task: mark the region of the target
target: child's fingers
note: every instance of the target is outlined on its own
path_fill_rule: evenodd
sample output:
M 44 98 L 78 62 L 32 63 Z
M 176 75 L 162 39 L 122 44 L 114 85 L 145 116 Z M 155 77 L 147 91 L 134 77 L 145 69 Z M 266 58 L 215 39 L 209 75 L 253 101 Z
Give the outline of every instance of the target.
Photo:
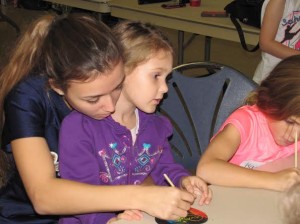
M 118 214 L 118 220 L 122 219 L 124 220 L 131 221 L 135 219 L 130 215 L 125 213 L 122 213 Z
M 134 215 L 139 217 L 142 218 L 143 216 L 142 212 L 139 210 L 125 210 L 128 211 L 134 214 Z
M 118 217 L 118 219 L 122 219 L 130 221 L 131 220 L 141 220 L 143 216 L 141 212 L 138 210 L 125 210 L 124 212 L 119 214 Z
M 188 183 L 185 184 L 184 189 L 190 193 L 194 194 L 194 186 L 193 188 L 192 183 L 191 185 L 189 181 Z
M 200 197 L 199 204 L 201 205 L 205 204 L 209 204 L 211 200 L 212 196 L 212 192 L 210 188 L 208 186 L 205 181 L 204 181 L 200 178 L 196 176 L 188 176 L 190 177 L 185 177 L 182 181 L 182 187 L 186 189 L 189 193 L 192 193 L 195 197 Z
M 201 193 L 202 194 L 208 195 L 209 194 L 209 190 L 210 190 L 208 186 L 203 180 L 199 178 L 199 179 L 195 187 L 195 191 L 197 191 Z
M 209 204 L 212 199 L 212 192 L 210 188 L 209 187 L 207 193 L 204 193 L 204 191 L 201 195 L 200 193 L 199 205 L 208 204 Z
M 208 186 L 208 192 L 207 196 L 204 201 L 205 204 L 209 204 L 212 199 L 212 191 Z
M 182 189 L 184 189 L 190 193 L 194 194 L 193 193 L 193 185 L 190 179 L 192 178 L 190 177 L 184 177 L 182 180 L 181 185 Z

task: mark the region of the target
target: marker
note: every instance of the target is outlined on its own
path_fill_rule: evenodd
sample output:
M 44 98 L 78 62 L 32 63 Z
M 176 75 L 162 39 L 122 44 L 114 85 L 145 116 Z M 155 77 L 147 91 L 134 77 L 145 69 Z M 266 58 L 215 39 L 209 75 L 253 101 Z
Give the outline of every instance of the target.
M 165 178 L 169 184 L 170 186 L 175 187 L 175 186 L 171 180 L 167 175 L 168 174 L 163 174 Z
M 298 132 L 296 129 L 295 138 L 295 154 L 294 152 L 295 160 L 295 165 L 294 163 L 295 168 L 298 168 Z

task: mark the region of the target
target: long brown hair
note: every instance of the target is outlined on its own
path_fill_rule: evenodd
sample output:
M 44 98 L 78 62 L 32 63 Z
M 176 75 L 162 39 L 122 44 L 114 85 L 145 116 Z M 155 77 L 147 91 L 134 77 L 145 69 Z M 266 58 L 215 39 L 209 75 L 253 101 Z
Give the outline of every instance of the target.
M 262 82 L 255 92 L 250 95 L 247 100 L 247 104 L 256 104 L 259 109 L 266 115 L 276 120 L 282 120 L 286 119 L 291 116 L 300 116 L 300 55 L 295 55 L 282 60 L 271 72 L 269 76 L 264 80 Z
M 29 75 L 33 73 L 48 77 L 56 87 L 67 90 L 69 80 L 86 80 L 95 77 L 113 69 L 113 67 L 123 59 L 123 49 L 110 30 L 106 25 L 94 18 L 84 15 L 68 14 L 70 15 L 56 16 L 48 15 L 40 18 L 31 24 L 28 28 L 22 35 L 9 56 L 9 62 L 3 69 L 0 74 L 0 131 L 4 123 L 4 101 L 6 96 L 16 84 Z M 6 154 L 0 149 L 0 186 L 6 183 L 8 171 L 11 165 L 8 160 L 10 160 L 10 155 Z
M 112 34 L 110 29 L 104 24 L 94 18 L 84 15 L 70 14 L 66 16 L 54 16 L 50 15 L 44 16 L 32 23 L 20 38 L 14 48 L 10 55 L 9 62 L 5 68 L 1 71 L 0 82 L 0 128 L 3 124 L 3 103 L 6 96 L 11 89 L 21 80 L 31 73 L 35 73 L 46 76 L 53 81 L 53 84 L 62 89 L 66 89 L 67 85 L 70 80 L 85 80 L 110 70 L 121 60 L 123 60 L 123 51 L 121 46 Z

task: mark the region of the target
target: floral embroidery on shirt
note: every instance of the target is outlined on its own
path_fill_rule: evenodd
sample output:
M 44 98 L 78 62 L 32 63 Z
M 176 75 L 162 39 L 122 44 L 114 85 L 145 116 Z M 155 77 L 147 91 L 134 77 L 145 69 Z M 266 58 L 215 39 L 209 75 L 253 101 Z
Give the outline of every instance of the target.
M 111 169 L 109 168 L 115 168 L 114 171 L 117 175 L 117 179 L 118 179 L 122 176 L 126 176 L 126 173 L 124 173 L 125 169 L 124 162 L 125 164 L 126 158 L 124 155 L 126 151 L 126 145 L 123 149 L 119 150 L 117 148 L 117 143 L 110 143 L 109 146 L 111 152 L 112 150 L 112 153 L 108 153 L 105 149 L 100 150 L 98 153 L 100 157 L 102 157 L 107 173 L 103 172 L 100 172 L 100 178 L 103 182 L 107 183 L 110 182 L 108 181 L 113 182 L 114 180 L 111 173 Z
M 138 154 L 138 158 L 136 160 L 138 163 L 137 167 L 135 168 L 135 172 L 139 173 L 143 171 L 149 172 L 151 168 L 151 164 L 154 164 L 155 160 L 155 157 L 153 157 L 159 153 L 160 155 L 162 151 L 162 147 L 159 147 L 158 151 L 157 151 L 152 154 L 150 154 L 149 150 L 151 146 L 151 144 L 144 143 L 142 151 Z
M 105 167 L 105 171 L 100 172 L 99 176 L 102 182 L 107 183 L 112 183 L 116 181 L 129 175 L 130 172 L 132 176 L 139 176 L 143 175 L 144 176 L 148 175 L 151 170 L 153 166 L 156 162 L 163 150 L 162 146 L 159 146 L 157 150 L 154 150 L 154 152 L 150 153 L 151 144 L 147 143 L 143 143 L 142 149 L 138 150 L 137 154 L 132 153 L 127 151 L 132 149 L 125 144 L 120 150 L 117 143 L 109 143 L 109 150 L 104 149 L 98 150 L 98 155 L 101 157 Z M 128 161 L 128 156 L 133 156 L 133 154 L 135 158 L 131 160 L 133 161 Z M 140 182 L 133 181 L 135 184 Z

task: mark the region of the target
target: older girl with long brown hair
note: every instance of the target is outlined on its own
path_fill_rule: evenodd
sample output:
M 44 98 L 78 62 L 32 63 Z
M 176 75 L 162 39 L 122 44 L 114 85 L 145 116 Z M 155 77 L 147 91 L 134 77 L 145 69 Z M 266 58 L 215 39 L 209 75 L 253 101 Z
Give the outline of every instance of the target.
M 128 209 L 136 209 L 144 211 L 152 215 L 167 219 L 175 219 L 186 215 L 189 208 L 194 199 L 193 195 L 177 188 L 148 186 L 98 186 L 59 178 L 58 137 L 61 122 L 66 115 L 75 110 L 85 113 L 101 114 L 100 119 L 114 112 L 116 103 L 120 95 L 124 79 L 123 52 L 122 47 L 109 29 L 102 23 L 93 18 L 83 15 L 70 14 L 66 16 L 49 16 L 43 17 L 34 22 L 24 33 L 12 52 L 8 65 L 2 70 L 0 81 L 0 107 L 1 125 L 3 129 L 1 142 L 3 151 L 1 158 L 8 158 L 6 162 L 2 162 L 0 165 L 11 169 L 2 168 L 2 177 L 7 178 L 0 191 L 0 224 L 13 223 L 32 224 L 57 223 L 59 216 L 64 215 L 114 211 Z

